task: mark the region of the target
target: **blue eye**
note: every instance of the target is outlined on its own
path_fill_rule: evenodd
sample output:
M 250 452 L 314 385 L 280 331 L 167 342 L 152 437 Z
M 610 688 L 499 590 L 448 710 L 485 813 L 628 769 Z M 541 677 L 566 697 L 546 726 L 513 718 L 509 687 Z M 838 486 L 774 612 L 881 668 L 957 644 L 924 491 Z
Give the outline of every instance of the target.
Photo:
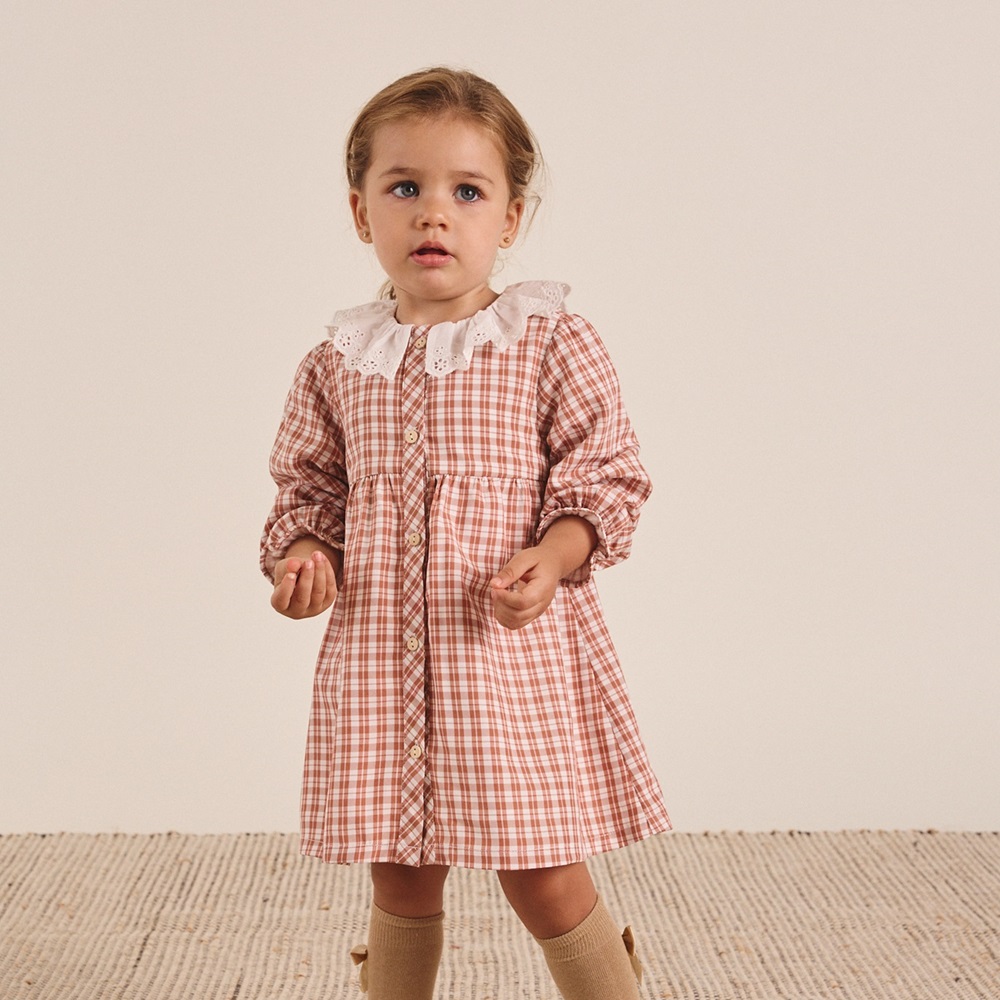
M 456 193 L 459 200 L 464 202 L 471 203 L 477 201 L 481 196 L 479 189 L 472 185 L 464 184 L 458 187 Z
M 416 184 L 411 181 L 402 181 L 394 186 L 391 190 L 392 193 L 403 198 L 414 198 L 418 193 L 418 189 Z

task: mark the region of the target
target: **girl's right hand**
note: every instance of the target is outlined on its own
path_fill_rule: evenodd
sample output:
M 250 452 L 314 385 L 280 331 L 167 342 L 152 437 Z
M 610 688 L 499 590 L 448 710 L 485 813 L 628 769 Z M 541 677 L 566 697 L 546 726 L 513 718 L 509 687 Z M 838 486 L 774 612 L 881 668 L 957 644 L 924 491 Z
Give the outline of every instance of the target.
M 274 573 L 275 586 L 271 598 L 271 606 L 281 614 L 292 619 L 301 619 L 319 615 L 331 607 L 338 593 L 335 570 L 329 559 L 321 551 L 315 551 L 304 558 L 288 557 L 277 562 Z

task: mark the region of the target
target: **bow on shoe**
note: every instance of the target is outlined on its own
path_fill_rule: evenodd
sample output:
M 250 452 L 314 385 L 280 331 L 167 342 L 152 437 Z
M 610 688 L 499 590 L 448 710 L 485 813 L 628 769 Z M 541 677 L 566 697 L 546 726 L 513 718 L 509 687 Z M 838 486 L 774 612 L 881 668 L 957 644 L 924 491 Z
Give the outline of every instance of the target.
M 636 954 L 636 950 L 634 934 L 630 925 L 624 929 L 622 936 L 633 972 L 638 983 L 642 984 L 643 970 L 642 963 Z
M 368 970 L 367 966 L 368 952 L 367 945 L 358 945 L 351 949 L 350 956 L 355 966 L 360 966 L 359 975 L 360 988 L 362 992 L 367 993 L 368 989 Z

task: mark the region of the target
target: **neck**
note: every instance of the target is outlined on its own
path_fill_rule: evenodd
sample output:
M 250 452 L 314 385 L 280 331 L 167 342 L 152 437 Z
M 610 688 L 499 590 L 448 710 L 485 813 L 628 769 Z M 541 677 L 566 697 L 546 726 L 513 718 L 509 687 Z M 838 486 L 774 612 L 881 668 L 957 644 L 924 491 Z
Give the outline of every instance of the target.
M 395 312 L 396 321 L 401 324 L 419 326 L 458 321 L 469 317 L 492 304 L 499 297 L 497 293 L 486 285 L 479 289 L 454 299 L 440 300 L 417 299 L 397 289 L 397 306 Z

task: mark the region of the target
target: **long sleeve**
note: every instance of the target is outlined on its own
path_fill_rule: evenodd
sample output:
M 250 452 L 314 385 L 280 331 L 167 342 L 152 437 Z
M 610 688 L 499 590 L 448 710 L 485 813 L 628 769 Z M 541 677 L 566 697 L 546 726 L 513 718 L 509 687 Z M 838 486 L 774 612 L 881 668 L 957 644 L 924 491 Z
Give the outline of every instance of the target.
M 570 514 L 584 517 L 597 529 L 598 544 L 588 563 L 569 577 L 572 582 L 583 582 L 593 569 L 608 567 L 628 557 L 640 508 L 651 492 L 649 477 L 639 460 L 639 444 L 621 402 L 618 380 L 609 356 L 593 327 L 579 316 L 566 316 L 557 327 L 543 363 L 539 388 L 539 407 L 549 449 L 549 473 L 537 533 L 539 538 L 556 518 Z
M 282 558 L 289 545 L 298 538 L 311 534 L 334 548 L 344 548 L 344 514 L 348 492 L 343 435 L 333 399 L 333 385 L 328 373 L 330 347 L 328 340 L 311 351 L 300 364 L 286 402 L 283 416 L 270 457 L 270 471 L 278 490 L 273 507 L 267 519 L 261 541 L 260 565 L 265 575 L 272 580 L 275 563 Z

